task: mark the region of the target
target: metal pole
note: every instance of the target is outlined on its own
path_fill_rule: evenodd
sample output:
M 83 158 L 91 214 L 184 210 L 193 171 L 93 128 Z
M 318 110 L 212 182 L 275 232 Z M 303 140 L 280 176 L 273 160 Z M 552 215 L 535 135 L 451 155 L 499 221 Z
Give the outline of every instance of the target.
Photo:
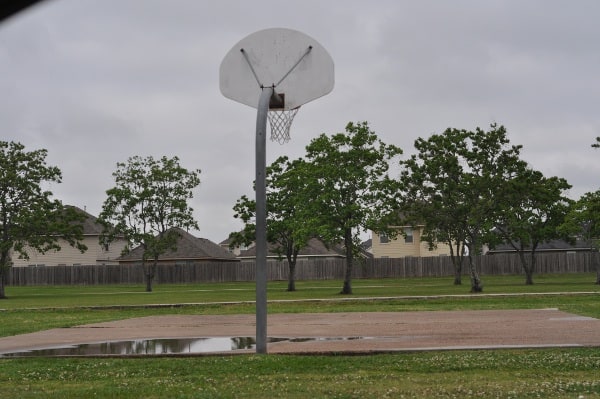
M 272 87 L 266 87 L 262 89 L 257 110 L 256 137 L 256 171 L 255 182 L 256 204 L 256 353 L 261 354 L 267 354 L 267 274 L 266 265 L 267 253 L 266 230 L 266 131 L 269 102 L 274 90 Z

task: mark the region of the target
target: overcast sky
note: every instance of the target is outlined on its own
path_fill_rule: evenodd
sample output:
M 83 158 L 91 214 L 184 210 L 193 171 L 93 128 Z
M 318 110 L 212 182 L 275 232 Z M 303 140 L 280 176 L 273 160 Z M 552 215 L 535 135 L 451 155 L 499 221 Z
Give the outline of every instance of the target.
M 98 216 L 108 188 L 112 187 L 115 165 L 131 156 L 178 156 L 186 169 L 201 169 L 201 183 L 191 204 L 201 229 L 193 234 L 219 243 L 242 225 L 233 218 L 232 206 L 242 194 L 252 195 L 256 109 L 225 99 L 219 91 L 219 63 L 236 42 L 256 31 L 277 26 L 298 30 L 312 37 L 328 50 L 335 63 L 335 87 L 330 94 L 302 107 L 292 127 L 292 141 L 284 145 L 267 142 L 268 163 L 281 155 L 299 158 L 310 140 L 322 133 L 341 133 L 348 121 L 366 121 L 386 143 L 398 145 L 408 154 L 414 152 L 413 141 L 452 127 L 472 130 L 495 122 L 506 127 L 512 144 L 523 144 L 522 158 L 547 176 L 565 177 L 572 185 L 571 198 L 599 189 L 600 151 L 589 147 L 600 134 L 600 4 L 597 0 L 433 1 L 353 1 L 113 0 L 49 0 L 0 25 L 0 140 L 22 142 L 28 150 L 47 148 L 49 164 L 61 168 L 64 182 L 50 187 L 56 198 Z

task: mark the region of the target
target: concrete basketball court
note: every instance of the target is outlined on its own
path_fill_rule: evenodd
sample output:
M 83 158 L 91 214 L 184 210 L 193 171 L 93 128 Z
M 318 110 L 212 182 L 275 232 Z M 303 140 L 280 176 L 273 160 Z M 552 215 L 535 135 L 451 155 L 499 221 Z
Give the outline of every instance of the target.
M 600 319 L 566 313 L 555 309 L 538 309 L 534 310 L 446 311 L 344 313 L 292 314 L 274 314 L 268 316 L 268 337 L 295 338 L 299 340 L 268 343 L 268 353 L 329 353 L 333 352 L 364 353 L 400 351 L 499 348 L 522 348 L 600 346 Z M 241 337 L 255 337 L 255 315 L 167 315 L 136 318 L 119 321 L 98 323 L 69 328 L 60 328 L 15 336 L 0 338 L 0 354 L 26 350 L 39 349 L 78 344 L 142 339 L 178 338 Z M 239 350 L 234 353 L 248 353 L 254 350 Z

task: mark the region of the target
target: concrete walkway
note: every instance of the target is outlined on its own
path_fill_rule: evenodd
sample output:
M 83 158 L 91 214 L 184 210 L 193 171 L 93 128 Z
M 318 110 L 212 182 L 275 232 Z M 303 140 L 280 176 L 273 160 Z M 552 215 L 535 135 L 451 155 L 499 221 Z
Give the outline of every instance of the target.
M 311 338 L 304 340 L 273 342 L 268 344 L 268 353 L 312 353 L 345 352 L 350 353 L 447 349 L 514 348 L 533 347 L 600 346 L 600 320 L 567 313 L 554 309 L 532 310 L 448 311 L 290 314 L 274 314 L 268 316 L 268 336 L 280 338 Z M 241 337 L 255 337 L 255 315 L 174 315 L 169 316 L 154 316 L 85 325 L 71 328 L 60 328 L 15 336 L 0 338 L 0 354 L 20 351 L 78 344 L 141 339 L 176 338 Z M 253 350 L 240 350 L 243 354 Z

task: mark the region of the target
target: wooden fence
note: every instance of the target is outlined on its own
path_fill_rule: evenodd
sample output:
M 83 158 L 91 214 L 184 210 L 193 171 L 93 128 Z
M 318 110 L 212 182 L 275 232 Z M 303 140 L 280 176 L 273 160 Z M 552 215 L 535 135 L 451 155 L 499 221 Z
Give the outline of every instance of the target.
M 16 286 L 51 285 L 143 284 L 144 274 L 141 266 L 109 266 L 91 265 L 80 266 L 14 267 L 10 269 L 6 280 L 8 285 Z M 356 261 L 353 270 L 353 278 L 397 278 L 454 276 L 454 270 L 449 256 L 427 257 L 387 258 Z M 256 267 L 253 261 L 246 262 L 210 262 L 179 265 L 158 265 L 155 283 L 166 283 L 231 282 L 254 281 Z M 558 254 L 539 254 L 535 274 L 596 272 L 596 268 L 591 253 Z M 316 280 L 343 279 L 345 268 L 345 259 L 319 260 L 300 260 L 297 265 L 297 280 Z M 522 269 L 517 256 L 510 254 L 483 256 L 476 257 L 478 269 L 482 276 L 489 275 L 499 275 L 522 274 Z M 267 276 L 270 281 L 288 280 L 288 267 L 285 261 L 280 262 L 270 261 L 267 268 Z M 468 268 L 466 264 L 463 268 L 463 274 L 468 274 Z

